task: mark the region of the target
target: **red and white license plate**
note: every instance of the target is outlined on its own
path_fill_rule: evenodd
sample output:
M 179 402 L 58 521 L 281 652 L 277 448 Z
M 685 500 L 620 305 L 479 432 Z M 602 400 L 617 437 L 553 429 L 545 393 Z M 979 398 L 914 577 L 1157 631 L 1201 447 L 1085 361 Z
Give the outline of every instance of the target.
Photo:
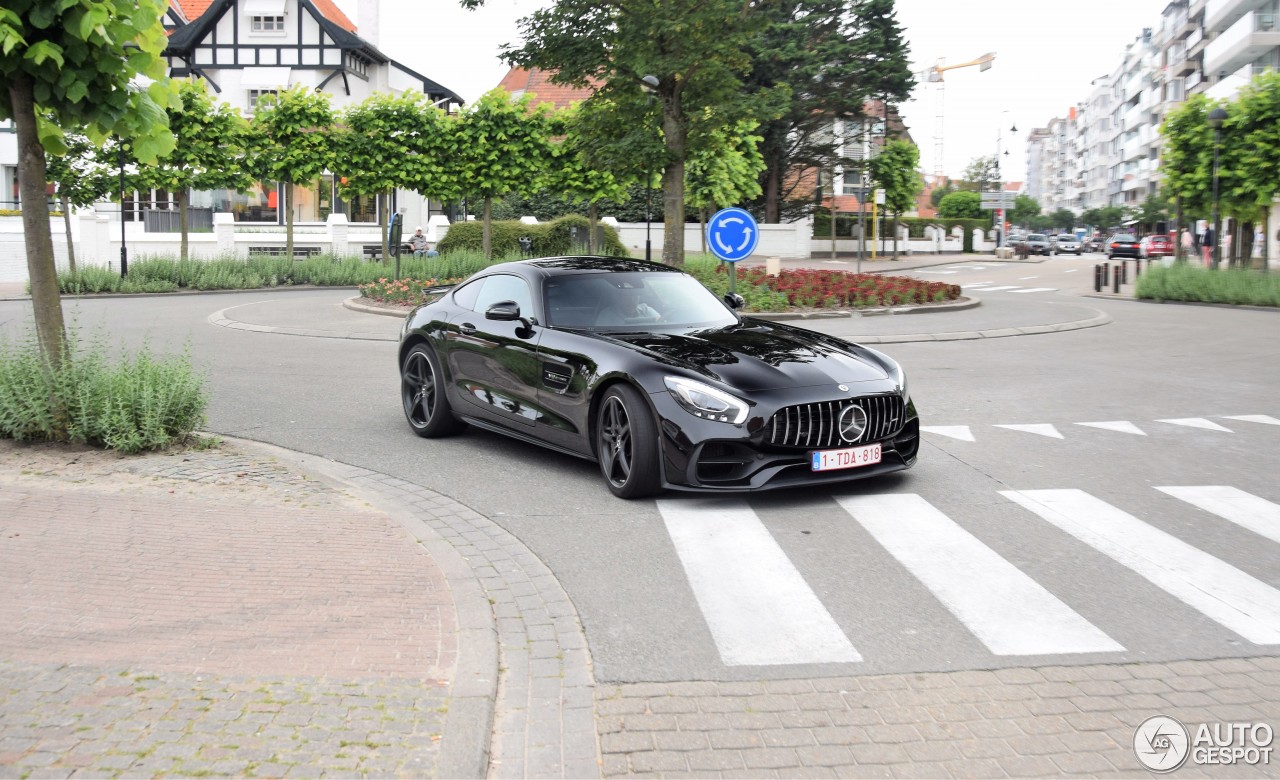
M 853 468 L 876 464 L 881 462 L 881 444 L 878 443 L 866 446 L 833 450 L 812 451 L 811 456 L 811 470 L 815 472 Z

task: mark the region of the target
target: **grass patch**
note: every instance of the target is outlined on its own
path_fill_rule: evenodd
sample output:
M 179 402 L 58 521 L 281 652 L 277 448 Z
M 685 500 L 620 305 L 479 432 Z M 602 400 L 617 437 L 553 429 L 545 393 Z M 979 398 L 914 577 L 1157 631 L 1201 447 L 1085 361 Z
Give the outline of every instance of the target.
M 1168 267 L 1155 265 L 1138 278 L 1135 289 L 1135 297 L 1144 299 L 1222 303 L 1239 305 L 1280 306 L 1280 273 L 1265 272 L 1245 269 L 1225 269 L 1213 270 L 1185 263 L 1176 263 Z
M 203 422 L 207 402 L 203 377 L 197 374 L 187 353 L 174 356 L 153 356 L 146 346 L 131 355 L 123 352 L 116 362 L 108 362 L 102 342 L 79 345 L 75 333 L 69 331 L 60 367 L 49 366 L 32 332 L 21 343 L 0 342 L 0 437 L 24 441 L 59 441 L 80 443 L 131 453 L 164 448 L 187 440 Z

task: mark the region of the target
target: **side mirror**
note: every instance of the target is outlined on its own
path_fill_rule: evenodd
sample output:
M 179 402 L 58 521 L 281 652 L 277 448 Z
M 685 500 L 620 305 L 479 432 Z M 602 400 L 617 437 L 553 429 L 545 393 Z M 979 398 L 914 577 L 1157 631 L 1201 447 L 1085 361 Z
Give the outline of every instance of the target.
M 521 315 L 519 307 L 517 303 L 513 301 L 501 301 L 490 306 L 485 313 L 486 320 L 507 321 L 517 321 L 521 319 Z
M 742 309 L 745 305 L 745 300 L 742 296 L 735 293 L 729 293 L 724 296 L 723 300 L 728 307 L 734 310 Z

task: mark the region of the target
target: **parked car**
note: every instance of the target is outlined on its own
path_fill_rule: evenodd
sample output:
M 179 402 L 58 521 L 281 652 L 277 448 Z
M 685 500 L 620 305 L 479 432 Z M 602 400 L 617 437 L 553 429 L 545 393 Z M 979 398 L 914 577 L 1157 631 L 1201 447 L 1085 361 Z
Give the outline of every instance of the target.
M 1083 250 L 1087 252 L 1097 252 L 1102 250 L 1103 240 L 1101 236 L 1094 235 L 1096 236 L 1088 236 L 1081 242 Z
M 1051 250 L 1051 243 L 1048 236 L 1044 234 L 1031 233 L 1027 235 L 1024 242 L 1028 254 L 1033 254 L 1048 255 Z
M 1175 248 L 1170 237 L 1162 234 L 1148 235 L 1141 239 L 1139 247 L 1139 256 L 1145 258 L 1166 257 L 1175 255 Z
M 597 462 L 608 488 L 620 498 L 640 498 L 668 488 L 704 492 L 740 492 L 833 483 L 908 469 L 917 461 L 920 422 L 901 366 L 882 352 L 817 332 L 739 314 L 741 296 L 718 298 L 692 277 L 666 265 L 616 257 L 554 257 L 504 263 L 481 271 L 456 286 L 432 288 L 435 297 L 406 316 L 398 353 L 403 411 L 413 432 L 427 439 L 454 434 L 470 425 Z
M 1054 239 L 1056 253 L 1081 255 L 1082 251 L 1082 247 L 1078 238 L 1073 234 L 1060 234 Z
M 1133 258 L 1138 258 L 1140 254 L 1139 241 L 1133 234 L 1117 233 L 1108 238 L 1105 244 L 1105 250 L 1109 259 L 1114 259 L 1118 257 Z

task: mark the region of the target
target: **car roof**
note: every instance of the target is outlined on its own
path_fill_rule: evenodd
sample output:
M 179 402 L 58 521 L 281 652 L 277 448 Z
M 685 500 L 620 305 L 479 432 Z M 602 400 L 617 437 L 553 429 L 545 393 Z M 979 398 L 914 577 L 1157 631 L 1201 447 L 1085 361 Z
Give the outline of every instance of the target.
M 532 259 L 519 262 L 540 270 L 547 275 L 586 273 L 653 272 L 665 272 L 682 273 L 681 269 L 660 263 L 651 262 L 639 259 L 613 256 L 566 256 Z

